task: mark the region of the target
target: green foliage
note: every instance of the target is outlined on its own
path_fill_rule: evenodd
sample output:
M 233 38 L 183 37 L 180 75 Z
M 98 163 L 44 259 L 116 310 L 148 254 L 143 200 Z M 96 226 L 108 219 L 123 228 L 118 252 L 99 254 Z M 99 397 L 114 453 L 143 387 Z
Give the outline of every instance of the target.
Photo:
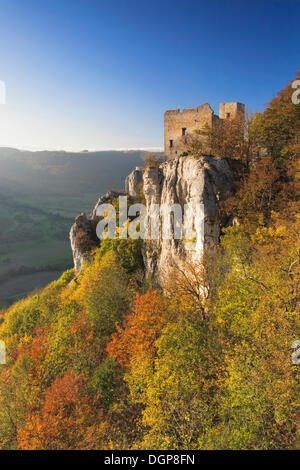
M 225 355 L 226 375 L 221 384 L 218 394 L 220 421 L 217 427 L 210 430 L 207 445 L 219 448 L 250 449 L 261 449 L 292 448 L 295 441 L 295 420 L 297 409 L 295 398 L 296 390 L 296 380 L 289 352 L 290 346 L 295 337 L 296 327 L 295 321 L 299 306 L 294 296 L 299 284 L 296 280 L 299 265 L 290 277 L 288 272 L 299 256 L 299 243 L 297 235 L 299 223 L 297 219 L 289 226 L 280 224 L 276 218 L 272 226 L 257 229 L 251 234 L 242 226 L 227 230 L 223 240 L 223 246 L 227 253 L 226 264 L 228 273 L 219 284 L 217 297 L 214 309 L 216 326 L 220 331 Z M 247 256 L 250 244 L 251 256 Z
M 34 327 L 35 327 L 40 316 L 40 312 L 38 308 L 39 299 L 39 295 L 35 295 L 25 300 L 14 306 L 12 308 L 5 318 L 5 327 L 3 333 L 10 335 L 17 335 L 19 339 L 27 333 L 31 332 Z
M 129 306 L 128 277 L 124 269 L 119 264 L 116 256 L 113 251 L 108 251 L 104 257 L 99 261 L 95 261 L 92 265 L 87 267 L 78 290 L 78 298 L 89 319 L 94 325 L 96 330 L 100 336 L 106 337 L 113 333 L 116 322 L 121 320 L 123 315 L 128 311 Z
M 99 250 L 97 250 L 96 259 L 101 259 L 107 252 L 112 251 L 116 253 L 118 261 L 122 267 L 128 274 L 132 274 L 137 270 L 143 268 L 142 247 L 143 241 L 140 239 L 134 240 L 129 238 L 127 239 L 120 239 L 104 239 L 101 243 Z
M 143 395 L 143 401 L 145 405 L 143 416 L 143 423 L 145 427 L 145 433 L 143 447 L 149 449 L 194 449 L 198 448 L 206 429 L 212 426 L 215 411 L 213 406 L 214 398 L 214 384 L 213 379 L 218 371 L 213 367 L 214 361 L 210 360 L 210 347 L 207 343 L 211 337 L 208 333 L 207 326 L 197 316 L 188 318 L 181 318 L 176 322 L 166 327 L 157 343 L 158 357 L 155 364 L 155 368 L 148 380 Z M 134 380 L 135 370 L 132 370 L 132 377 L 127 379 L 132 385 L 137 386 Z
M 116 399 L 117 395 L 118 389 L 122 383 L 123 373 L 121 368 L 114 358 L 108 357 L 96 368 L 93 374 L 92 378 L 90 382 L 90 386 L 91 390 L 95 393 L 99 393 L 101 401 L 106 408 Z
M 65 271 L 62 275 L 60 279 L 61 282 L 66 283 L 67 283 L 71 282 L 74 277 L 74 269 L 70 269 L 70 270 Z

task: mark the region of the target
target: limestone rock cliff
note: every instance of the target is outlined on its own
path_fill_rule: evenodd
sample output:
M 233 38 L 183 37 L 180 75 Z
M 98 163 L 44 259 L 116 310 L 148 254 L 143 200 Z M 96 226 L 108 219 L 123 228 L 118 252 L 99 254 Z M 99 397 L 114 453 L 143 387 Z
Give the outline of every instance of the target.
M 175 263 L 180 266 L 187 260 L 200 260 L 204 254 L 213 252 L 219 241 L 221 228 L 226 222 L 220 209 L 219 202 L 231 194 L 234 186 L 233 174 L 226 160 L 204 155 L 200 157 L 186 156 L 178 157 L 155 166 L 148 166 L 144 169 L 136 168 L 126 179 L 125 185 L 126 193 L 134 199 L 143 195 L 148 209 L 154 204 L 159 205 L 159 218 L 163 220 L 165 208 L 177 204 L 183 209 L 189 207 L 185 220 L 194 227 L 195 237 L 191 245 L 184 239 L 163 239 L 160 228 L 156 239 L 144 241 L 143 255 L 146 275 L 151 275 L 154 282 L 162 286 L 164 282 L 164 277 L 168 275 L 168 268 Z M 96 227 L 98 219 L 96 215 L 96 210 L 99 204 L 106 203 L 125 193 L 119 192 L 110 192 L 99 198 L 99 199 L 90 218 L 83 214 L 77 218 L 71 229 L 70 236 L 76 272 L 81 269 L 84 261 L 89 257 L 87 249 L 94 246 L 100 241 L 96 239 Z M 195 218 L 195 211 L 200 205 L 203 209 L 202 225 L 200 219 Z M 172 216 L 168 216 L 171 233 L 174 228 Z M 83 238 L 83 244 L 78 243 L 78 237 L 80 242 Z
M 147 274 L 151 274 L 153 279 L 161 286 L 164 282 L 164 277 L 168 276 L 168 268 L 173 265 L 182 266 L 186 260 L 201 260 L 202 255 L 213 252 L 214 248 L 218 245 L 221 227 L 226 222 L 219 208 L 219 202 L 227 197 L 232 191 L 234 185 L 232 173 L 226 159 L 217 159 L 210 156 L 195 157 L 187 156 L 169 160 L 156 168 L 145 168 L 143 183 L 143 190 L 148 208 L 152 204 L 160 204 L 160 215 L 163 215 L 164 205 L 171 206 L 177 203 L 183 208 L 188 204 L 192 209 L 187 215 L 187 220 L 195 216 L 194 210 L 202 204 L 203 210 L 204 224 L 202 223 L 203 234 L 201 231 L 201 220 L 188 221 L 195 227 L 196 239 L 191 246 L 183 239 L 179 240 L 173 239 L 162 239 L 161 235 L 157 240 L 146 241 L 144 248 L 144 261 Z

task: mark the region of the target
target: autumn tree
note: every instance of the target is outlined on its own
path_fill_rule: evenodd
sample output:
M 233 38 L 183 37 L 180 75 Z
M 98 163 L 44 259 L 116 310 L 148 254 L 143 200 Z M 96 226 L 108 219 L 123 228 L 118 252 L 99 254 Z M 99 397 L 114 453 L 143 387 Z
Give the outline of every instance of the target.
M 76 377 L 72 372 L 68 372 L 63 378 L 57 378 L 53 383 L 47 393 L 44 405 L 40 414 L 35 414 L 28 416 L 24 428 L 19 431 L 18 440 L 19 444 L 18 447 L 23 450 L 34 450 L 38 449 L 51 450 L 62 450 L 75 449 L 79 447 L 81 442 L 84 438 L 86 429 L 92 424 L 93 418 L 93 413 L 89 399 L 85 389 L 86 380 L 82 376 Z
M 118 362 L 124 367 L 129 367 L 132 358 L 137 357 L 145 353 L 151 357 L 154 353 L 154 343 L 166 322 L 166 305 L 161 296 L 160 293 L 150 288 L 145 295 L 141 295 L 137 294 L 133 306 L 132 312 L 125 317 L 124 326 L 117 325 L 117 331 L 113 334 L 111 342 L 107 345 L 107 350 L 110 356 L 115 357 Z
M 274 161 L 276 161 L 278 166 L 285 166 L 288 160 L 293 159 L 295 155 L 299 149 L 300 113 L 300 109 L 299 105 L 295 105 L 292 100 L 292 95 L 295 90 L 292 87 L 293 79 L 289 84 L 280 91 L 276 97 L 272 99 L 263 113 L 256 113 L 250 128 L 250 134 L 255 137 L 261 148 L 265 149 L 266 153 L 271 156 Z M 300 79 L 300 72 L 298 72 L 295 79 Z
M 212 285 L 211 267 L 212 260 L 207 257 L 192 261 L 187 259 L 183 260 L 180 264 L 172 260 L 169 265 L 165 270 L 164 274 L 165 282 L 165 294 L 172 300 L 178 301 L 182 305 L 204 320 L 206 319 L 208 314 L 211 295 Z
M 210 430 L 206 443 L 207 447 L 222 448 L 249 449 L 291 448 L 295 445 L 296 431 L 296 377 L 290 354 L 290 348 L 296 334 L 296 318 L 299 313 L 299 236 L 299 217 L 291 224 L 274 215 L 273 222 L 267 227 L 259 227 L 251 233 L 241 226 L 228 229 L 223 240 L 226 256 L 223 261 L 226 265 L 227 273 L 218 287 L 218 299 L 215 306 L 215 321 L 223 338 L 225 375 L 218 392 L 220 406 L 219 413 L 219 424 Z
M 221 353 L 218 359 L 218 344 L 209 325 L 198 316 L 182 309 L 181 314 L 177 312 L 177 318 L 166 326 L 156 343 L 157 357 L 153 367 L 146 358 L 134 361 L 130 372 L 126 377 L 132 395 L 137 402 L 144 404 L 142 423 L 144 427 L 144 438 L 141 444 L 142 448 L 149 449 L 193 449 L 200 448 L 206 430 L 212 426 L 217 410 L 215 401 L 216 381 L 218 374 L 218 366 L 217 359 L 221 360 Z
M 80 305 L 85 311 L 89 320 L 93 323 L 98 335 L 105 339 L 114 331 L 116 322 L 121 320 L 124 314 L 128 311 L 129 305 L 128 291 L 127 290 L 129 279 L 124 269 L 119 264 L 116 255 L 111 250 L 98 261 L 96 261 L 86 269 L 75 297 Z

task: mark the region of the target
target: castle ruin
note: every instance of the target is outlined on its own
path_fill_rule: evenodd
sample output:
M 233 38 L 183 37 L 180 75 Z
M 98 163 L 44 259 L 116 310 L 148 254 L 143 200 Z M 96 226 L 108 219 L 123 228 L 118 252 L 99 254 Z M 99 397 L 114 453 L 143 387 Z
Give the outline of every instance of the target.
M 181 111 L 179 109 L 171 110 L 167 110 L 164 115 L 164 150 L 166 155 L 170 158 L 177 157 L 187 149 L 187 138 L 189 135 L 196 134 L 207 127 L 212 128 L 218 121 L 228 119 L 233 119 L 240 113 L 244 115 L 245 111 L 245 105 L 238 102 L 232 102 L 230 103 L 220 103 L 219 108 L 219 116 L 214 114 L 214 112 L 208 103 L 203 104 L 194 108 L 186 108 Z

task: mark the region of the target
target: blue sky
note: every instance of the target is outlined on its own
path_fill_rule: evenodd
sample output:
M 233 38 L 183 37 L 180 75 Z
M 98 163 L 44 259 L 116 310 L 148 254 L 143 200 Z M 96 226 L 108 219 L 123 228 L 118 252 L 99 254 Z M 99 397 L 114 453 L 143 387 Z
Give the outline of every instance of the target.
M 195 106 L 207 101 L 218 114 L 218 103 L 224 101 L 243 101 L 251 111 L 263 109 L 266 104 L 295 74 L 300 67 L 299 32 L 300 0 L 151 0 L 71 0 L 0 0 L 0 80 L 6 81 L 7 103 L 0 106 L 0 145 L 37 149 L 63 149 L 70 150 L 162 147 L 163 141 L 163 112 L 167 109 Z

